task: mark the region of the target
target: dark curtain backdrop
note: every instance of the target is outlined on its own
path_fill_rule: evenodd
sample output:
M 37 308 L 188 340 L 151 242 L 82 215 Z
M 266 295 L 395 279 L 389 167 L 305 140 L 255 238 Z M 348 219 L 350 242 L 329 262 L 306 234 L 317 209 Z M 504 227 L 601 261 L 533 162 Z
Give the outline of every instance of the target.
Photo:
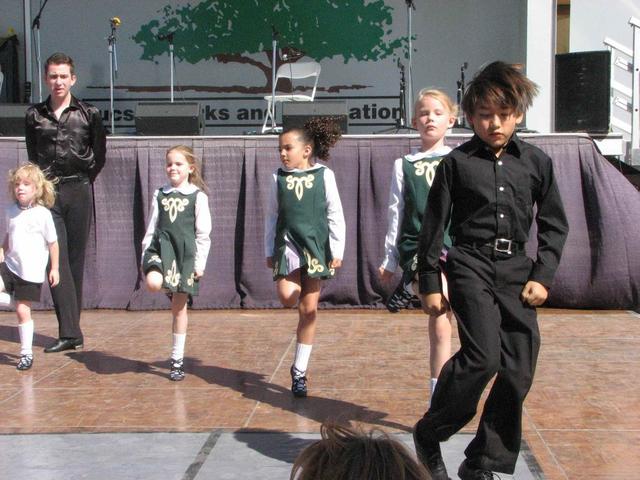
M 138 271 L 141 240 L 145 230 L 151 196 L 155 188 L 165 183 L 164 158 L 168 147 L 181 143 L 191 146 L 203 161 L 203 176 L 207 184 L 213 221 L 212 246 L 199 295 L 194 302 L 194 308 L 258 308 L 279 307 L 270 270 L 266 268 L 263 247 L 263 216 L 271 173 L 279 166 L 277 139 L 272 137 L 186 138 L 155 139 L 117 137 L 108 139 L 107 163 L 95 185 L 94 205 L 95 217 L 86 263 L 84 308 L 112 308 L 145 309 L 166 308 L 170 305 L 165 295 L 148 293 L 142 288 Z M 567 308 L 638 308 L 640 286 L 640 193 L 600 155 L 590 139 L 577 135 L 539 136 L 525 137 L 552 157 L 571 230 L 547 306 Z M 387 225 L 388 191 L 394 159 L 419 146 L 418 139 L 401 136 L 373 136 L 369 137 L 346 137 L 333 149 L 329 165 L 335 171 L 347 225 L 347 241 L 344 262 L 335 279 L 325 282 L 321 299 L 322 306 L 380 308 L 395 284 L 382 285 L 377 276 Z M 0 139 L 0 168 L 4 172 L 27 160 L 24 142 L 16 139 Z M 43 308 L 51 308 L 48 289 L 43 287 Z M 463 136 L 452 136 L 447 140 L 453 147 L 465 140 Z M 10 199 L 5 188 L 1 190 L 0 201 L 4 207 Z M 535 227 L 528 248 L 530 254 L 535 254 Z

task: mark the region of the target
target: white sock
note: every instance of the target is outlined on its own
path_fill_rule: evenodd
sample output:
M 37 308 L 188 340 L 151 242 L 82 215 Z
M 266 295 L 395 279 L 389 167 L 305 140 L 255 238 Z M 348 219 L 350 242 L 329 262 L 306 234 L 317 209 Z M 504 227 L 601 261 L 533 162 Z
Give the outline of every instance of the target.
M 12 299 L 11 295 L 4 291 L 0 292 L 0 305 L 7 306 L 11 305 Z
M 430 390 L 432 397 L 435 390 L 438 379 L 436 378 L 431 378 L 430 381 Z
M 186 339 L 186 334 L 177 334 L 173 333 L 173 344 L 171 358 L 177 360 L 184 358 L 184 350 Z
M 33 320 L 29 321 L 18 325 L 19 334 L 21 343 L 21 348 L 20 355 L 33 355 L 32 347 L 34 331 L 34 324 Z
M 294 364 L 295 369 L 302 373 L 305 373 L 307 369 L 310 356 L 311 355 L 312 345 L 297 343 L 296 348 L 296 352 Z

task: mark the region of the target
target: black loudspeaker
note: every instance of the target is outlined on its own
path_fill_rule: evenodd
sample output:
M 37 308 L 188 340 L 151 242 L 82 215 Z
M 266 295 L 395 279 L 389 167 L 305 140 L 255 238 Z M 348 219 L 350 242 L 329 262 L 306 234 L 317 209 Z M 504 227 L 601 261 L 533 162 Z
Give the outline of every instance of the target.
M 346 101 L 316 101 L 314 102 L 283 102 L 282 107 L 282 121 L 284 130 L 296 127 L 303 127 L 305 122 L 310 119 L 316 117 L 337 117 L 337 121 L 343 134 L 346 134 L 348 129 L 348 122 Z
M 203 119 L 199 104 L 196 102 L 141 102 L 136 105 L 135 119 L 135 123 L 137 135 L 148 136 L 188 136 L 201 135 L 203 131 Z
M 559 132 L 575 132 L 608 133 L 610 125 L 610 107 L 611 55 L 609 51 L 593 51 L 589 52 L 580 52 L 556 55 L 556 72 L 555 85 L 556 89 L 555 130 Z
M 0 136 L 17 137 L 23 137 L 25 134 L 25 114 L 30 105 L 26 104 L 4 104 L 0 103 Z

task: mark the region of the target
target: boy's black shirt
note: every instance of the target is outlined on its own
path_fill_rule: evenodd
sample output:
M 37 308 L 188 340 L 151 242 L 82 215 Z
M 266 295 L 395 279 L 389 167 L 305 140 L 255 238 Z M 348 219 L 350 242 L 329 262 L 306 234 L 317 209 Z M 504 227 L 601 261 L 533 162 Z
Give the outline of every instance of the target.
M 514 134 L 498 159 L 479 137 L 474 137 L 448 154 L 439 165 L 430 191 L 419 237 L 418 254 L 418 267 L 420 294 L 440 292 L 440 269 L 439 265 L 445 228 L 450 222 L 449 231 L 454 245 L 491 243 L 496 239 L 507 239 L 523 244 L 527 241 L 533 217 L 533 205 L 537 204 L 538 249 L 536 259 L 529 278 L 542 284 L 549 288 L 558 265 L 568 230 L 567 221 L 555 178 L 551 159 L 540 149 L 521 140 Z

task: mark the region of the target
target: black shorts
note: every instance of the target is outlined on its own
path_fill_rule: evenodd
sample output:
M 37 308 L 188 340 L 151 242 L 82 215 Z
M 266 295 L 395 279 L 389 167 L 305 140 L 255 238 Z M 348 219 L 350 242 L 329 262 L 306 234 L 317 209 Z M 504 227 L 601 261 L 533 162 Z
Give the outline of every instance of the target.
M 14 300 L 23 301 L 32 301 L 39 302 L 42 283 L 35 283 L 24 280 L 11 271 L 6 265 L 4 261 L 0 265 L 0 275 L 4 283 L 4 287 L 6 292 L 13 295 Z

